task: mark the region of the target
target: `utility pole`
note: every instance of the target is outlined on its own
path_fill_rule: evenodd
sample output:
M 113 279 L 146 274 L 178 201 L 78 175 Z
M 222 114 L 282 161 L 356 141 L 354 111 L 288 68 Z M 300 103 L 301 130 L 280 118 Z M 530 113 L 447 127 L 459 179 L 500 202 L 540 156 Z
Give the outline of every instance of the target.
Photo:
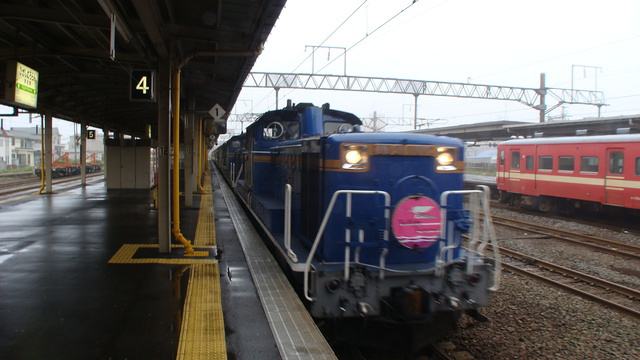
M 545 73 L 541 73 L 540 76 L 540 88 L 538 91 L 539 97 L 540 97 L 539 101 L 539 105 L 536 107 L 539 111 L 539 122 L 541 123 L 545 122 L 545 116 L 547 107 L 545 101 L 546 91 L 547 93 L 546 84 L 546 77 Z

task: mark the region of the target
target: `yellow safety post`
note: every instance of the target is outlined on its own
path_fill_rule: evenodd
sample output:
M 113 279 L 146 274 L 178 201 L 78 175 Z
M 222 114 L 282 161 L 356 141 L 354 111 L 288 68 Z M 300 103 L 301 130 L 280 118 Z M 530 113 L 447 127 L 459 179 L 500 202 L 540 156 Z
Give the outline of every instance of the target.
M 203 157 L 203 174 L 206 175 L 204 176 L 209 175 L 208 168 L 208 154 L 206 150 L 207 150 L 207 142 L 205 141 L 203 141 L 202 149 Z
M 180 153 L 179 137 L 180 105 L 180 71 L 179 69 L 174 72 L 173 103 L 173 159 L 173 224 L 172 233 L 177 240 L 185 246 L 185 256 L 194 255 L 195 252 L 190 241 L 185 238 L 181 233 L 180 226 L 179 180 L 179 169 L 180 165 L 179 161 Z
M 203 135 L 202 130 L 203 132 L 202 119 L 199 123 L 199 127 L 198 146 L 199 147 L 198 152 L 198 160 L 197 181 L 197 185 L 199 190 L 203 193 L 205 193 L 205 189 L 202 186 L 202 181 L 201 181 L 203 173 L 202 172 L 202 168 L 203 150 L 202 141 Z
M 252 56 L 256 57 L 260 55 L 262 48 L 256 51 L 196 51 L 186 56 L 176 67 L 174 72 L 173 107 L 173 142 L 174 146 L 173 173 L 173 182 L 174 186 L 173 193 L 173 227 L 172 231 L 176 239 L 185 246 L 185 255 L 198 256 L 192 247 L 191 242 L 182 235 L 180 229 L 179 190 L 179 127 L 180 105 L 180 78 L 181 68 L 189 62 L 194 56 Z

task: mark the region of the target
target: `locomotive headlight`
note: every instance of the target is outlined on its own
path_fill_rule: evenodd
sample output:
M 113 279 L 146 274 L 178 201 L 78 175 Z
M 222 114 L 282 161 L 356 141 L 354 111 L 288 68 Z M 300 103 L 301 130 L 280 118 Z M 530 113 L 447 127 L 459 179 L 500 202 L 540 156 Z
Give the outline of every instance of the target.
M 367 145 L 357 144 L 344 144 L 341 149 L 342 167 L 343 169 L 356 170 L 366 170 L 368 167 L 368 150 Z
M 439 165 L 444 166 L 448 166 L 452 164 L 453 163 L 453 159 L 451 153 L 445 152 L 447 153 L 441 153 L 437 158 Z
M 455 148 L 438 147 L 437 150 L 437 154 L 436 158 L 437 164 L 437 170 L 444 171 L 452 171 L 458 169 L 454 166 L 455 154 Z
M 357 150 L 348 150 L 345 154 L 345 160 L 347 164 L 351 164 L 351 165 L 360 163 L 362 159 L 362 157 L 361 153 Z

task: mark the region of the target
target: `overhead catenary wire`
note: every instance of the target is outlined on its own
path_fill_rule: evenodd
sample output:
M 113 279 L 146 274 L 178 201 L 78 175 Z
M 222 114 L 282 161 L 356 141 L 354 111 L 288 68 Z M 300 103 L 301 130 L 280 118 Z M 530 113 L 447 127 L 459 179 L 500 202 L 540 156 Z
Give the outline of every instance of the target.
M 318 46 L 319 47 L 323 46 L 340 28 L 344 25 L 366 4 L 368 0 L 364 0 L 349 16 L 328 35 Z M 294 72 L 308 60 L 313 54 L 312 52 L 312 54 L 308 56 L 295 68 L 290 72 Z
M 321 71 L 343 56 L 346 56 L 346 53 L 354 48 L 360 44 L 365 40 L 396 18 L 409 8 L 415 4 L 419 0 L 413 0 L 410 4 L 402 9 L 397 13 L 385 21 L 371 32 L 367 32 L 367 34 L 340 54 L 330 61 L 316 72 L 316 73 Z M 354 11 L 350 14 L 345 21 L 341 24 L 322 42 L 320 46 L 321 46 L 348 20 L 366 3 L 366 0 Z M 293 89 L 284 95 L 287 96 L 295 90 Z M 309 59 L 313 54 L 312 52 L 303 62 Z M 303 64 L 301 64 L 292 71 L 293 74 L 294 71 Z
M 347 52 L 351 50 L 357 46 L 376 32 L 400 15 L 409 8 L 415 4 L 419 0 L 413 0 L 410 4 L 401 10 L 369 33 L 369 32 L 362 38 L 348 48 L 346 49 L 344 53 L 339 55 L 317 71 L 320 71 L 328 66 L 334 62 L 342 56 L 345 56 Z
M 468 0 L 464 1 L 467 16 L 456 12 L 464 3 L 437 0 L 420 3 L 402 14 L 350 50 L 347 57 L 339 58 L 330 65 L 320 70 L 328 62 L 344 51 L 344 47 L 327 57 L 327 50 L 316 49 L 314 67 L 309 60 L 297 69 L 295 73 L 311 73 L 330 74 L 341 74 L 343 62 L 349 62 L 346 74 L 353 75 L 360 74 L 415 79 L 453 80 L 463 83 L 480 78 L 494 80 L 479 83 L 500 84 L 517 84 L 537 88 L 537 73 L 545 73 L 547 77 L 545 88 L 587 89 L 595 89 L 607 94 L 607 100 L 620 99 L 617 103 L 628 103 L 625 109 L 637 107 L 631 102 L 638 97 L 631 96 L 626 99 L 620 95 L 638 93 L 632 88 L 637 74 L 637 65 L 633 65 L 633 46 L 640 37 L 633 28 L 627 29 L 628 21 L 619 21 L 621 33 L 615 37 L 598 33 L 599 27 L 588 27 L 589 32 L 573 41 L 565 39 L 566 31 L 527 41 L 531 28 L 528 16 L 518 21 L 519 6 L 504 0 L 496 0 L 494 7 Z M 287 78 L 278 92 L 281 107 L 285 99 L 290 98 L 315 102 L 332 102 L 341 106 L 345 103 L 361 117 L 374 108 L 380 114 L 391 116 L 398 112 L 400 104 L 404 114 L 407 98 L 348 93 L 299 91 L 284 97 L 290 90 L 284 84 L 296 78 Z M 365 13 L 369 32 L 403 8 L 411 1 L 394 2 L 394 6 L 385 6 L 375 1 L 369 1 L 324 44 L 350 47 L 365 36 Z M 316 32 L 315 40 L 323 40 L 364 0 L 360 0 L 345 8 L 346 3 L 314 8 L 314 16 L 301 21 L 297 18 L 286 31 L 304 35 L 296 31 L 307 25 Z M 475 113 L 484 114 L 485 110 L 504 107 L 499 103 L 468 104 L 460 101 L 450 115 Z M 444 117 L 435 112 L 449 103 L 447 99 L 431 97 L 420 97 L 420 112 L 429 113 L 430 117 Z M 592 112 L 549 101 L 553 106 L 548 115 L 570 114 L 571 119 L 583 112 L 593 116 Z M 572 64 L 600 65 L 603 69 L 594 81 L 594 73 L 570 72 Z M 293 68 L 310 54 L 308 50 L 287 63 L 272 67 L 274 72 Z M 307 35 L 290 38 L 289 45 L 301 51 Z M 254 94 L 259 99 L 272 89 L 244 90 L 248 99 Z M 521 118 L 528 120 L 529 109 L 506 114 L 506 118 Z M 616 103 L 601 107 L 602 113 L 617 114 Z M 487 14 L 503 13 L 495 18 L 480 16 L 487 9 Z M 497 112 L 504 113 L 518 104 L 512 104 Z M 610 10 L 611 19 L 624 15 Z M 598 12 L 592 14 L 585 9 L 584 16 L 598 17 Z M 431 9 L 437 4 L 442 4 L 437 14 Z M 533 34 L 539 35 L 543 29 L 534 27 Z M 262 68 L 269 71 L 266 56 Z M 532 64 L 536 64 L 523 69 L 507 71 Z M 258 107 L 265 112 L 266 101 Z M 620 49 L 624 49 L 618 56 L 608 56 L 616 53 Z M 536 69 L 534 78 L 528 73 Z M 472 121 L 482 121 L 482 115 Z M 500 75 L 486 77 L 494 72 Z M 270 99 L 273 108 L 275 96 Z
M 369 0 L 364 0 L 361 4 L 346 17 L 342 22 L 342 23 L 335 28 L 320 44 L 319 46 L 323 45 L 343 26 L 366 4 Z M 313 50 L 312 53 L 303 60 L 290 72 L 293 73 L 301 66 L 313 56 Z M 273 94 L 273 90 L 257 102 L 256 106 L 259 105 L 269 98 Z M 290 90 L 285 96 L 286 96 L 295 90 Z

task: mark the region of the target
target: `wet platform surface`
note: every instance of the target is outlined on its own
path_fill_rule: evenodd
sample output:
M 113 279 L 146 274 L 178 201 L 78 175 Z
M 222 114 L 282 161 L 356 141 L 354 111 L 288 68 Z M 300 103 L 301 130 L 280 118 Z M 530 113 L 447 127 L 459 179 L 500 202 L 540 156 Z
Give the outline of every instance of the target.
M 1 198 L 0 204 L 0 359 L 177 359 L 187 280 L 192 272 L 191 265 L 150 263 L 110 264 L 109 260 L 126 244 L 157 244 L 157 215 L 153 207 L 152 191 L 106 190 L 103 182 L 96 182 L 84 188 L 64 189 L 49 195 L 25 195 Z M 248 342 L 248 349 L 240 339 L 225 350 L 235 358 L 279 358 L 268 324 L 254 290 L 249 287 L 243 290 L 234 285 L 233 293 L 226 302 L 241 305 L 240 314 L 228 318 L 228 326 L 240 323 L 234 332 L 242 332 L 242 325 L 249 316 L 252 331 L 260 331 L 260 337 Z M 198 208 L 183 210 L 183 235 L 194 237 Z M 242 269 L 242 259 L 235 259 L 231 246 L 227 246 L 229 263 L 234 268 Z M 233 230 L 220 228 L 226 238 L 233 239 Z M 243 271 L 237 271 L 234 284 L 240 285 Z M 148 257 L 143 247 L 138 257 Z M 224 213 L 224 206 L 218 212 Z
M 175 358 L 178 337 L 181 303 L 174 274 L 180 271 L 180 266 L 150 264 L 140 265 L 107 264 L 109 260 L 124 243 L 157 243 L 157 221 L 155 211 L 149 210 L 153 203 L 151 191 L 107 191 L 100 181 L 86 187 L 52 194 L 27 197 L 13 203 L 8 201 L 0 205 L 0 316 L 0 359 L 166 359 Z
M 241 218 L 238 204 L 233 204 L 231 212 L 227 204 L 233 200 L 228 188 L 213 176 L 205 187 L 208 193 L 195 195 L 193 207 L 181 209 L 181 230 L 186 239 L 195 239 L 194 247 L 206 255 L 196 258 L 184 257 L 181 245 L 174 245 L 171 256 L 157 253 L 157 217 L 151 190 L 107 190 L 103 181 L 92 181 L 85 187 L 74 185 L 54 187 L 55 194 L 41 195 L 30 192 L 0 197 L 0 359 L 223 359 L 335 359 L 333 352 L 319 334 L 308 314 L 271 260 L 257 239 L 252 239 L 253 245 L 245 242 L 255 235 L 248 220 Z M 211 241 L 223 251 L 216 260 L 217 252 Z M 203 225 L 203 212 L 210 217 Z

